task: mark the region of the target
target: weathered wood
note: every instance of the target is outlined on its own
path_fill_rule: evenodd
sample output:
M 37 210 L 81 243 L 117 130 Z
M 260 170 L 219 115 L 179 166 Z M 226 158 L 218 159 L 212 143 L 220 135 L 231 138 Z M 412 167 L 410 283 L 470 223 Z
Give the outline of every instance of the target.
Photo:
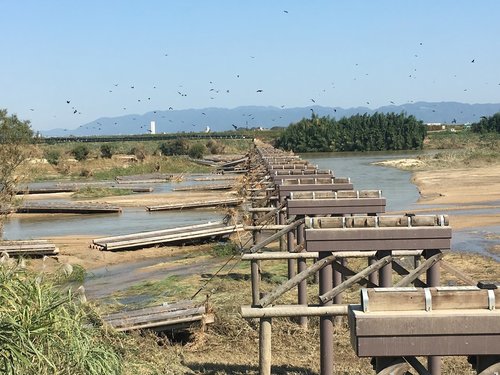
M 37 255 L 55 255 L 59 253 L 59 249 L 53 243 L 49 243 L 47 240 L 22 240 L 20 241 L 0 241 L 0 253 L 4 252 L 12 256 L 16 256 L 20 255 L 24 256 Z
M 260 224 L 268 220 L 273 217 L 276 213 L 281 211 L 286 206 L 286 202 L 282 202 L 279 206 L 275 208 L 271 211 L 267 213 L 258 219 L 255 224 Z
M 336 305 L 320 306 L 310 305 L 306 306 L 300 305 L 280 305 L 262 308 L 249 306 L 241 306 L 240 312 L 242 317 L 250 319 L 253 318 L 259 318 L 268 317 L 272 318 L 279 317 L 289 317 L 312 316 L 324 316 L 347 315 L 349 305 Z
M 406 276 L 411 272 L 407 270 L 402 266 L 402 265 L 395 260 L 393 259 L 392 263 L 392 267 L 394 271 L 398 273 L 401 276 Z M 417 278 L 412 281 L 416 287 L 425 287 L 428 285 Z
M 151 206 L 147 206 L 146 209 L 149 211 L 178 210 L 183 209 L 203 208 L 208 207 L 219 207 L 237 206 L 242 203 L 242 198 L 229 198 L 225 199 L 197 201 L 168 204 Z
M 198 185 L 193 185 L 181 187 L 173 188 L 172 191 L 196 191 L 217 190 L 229 190 L 231 189 L 235 186 L 231 184 L 225 184 L 209 185 L 205 184 L 201 185 L 202 184 Z
M 195 306 L 193 302 L 186 303 L 184 300 L 183 302 L 139 309 L 111 314 L 103 317 L 102 319 L 119 331 L 124 331 L 144 329 L 151 329 L 155 330 L 172 329 L 177 326 L 199 321 L 204 321 L 207 323 L 213 321 L 207 315 L 205 306 Z
M 25 201 L 20 207 L 16 208 L 16 213 L 56 213 L 79 214 L 115 213 L 119 213 L 123 210 L 119 207 L 103 203 L 83 203 L 45 202 Z
M 418 267 L 413 270 L 406 276 L 397 283 L 396 282 L 395 287 L 403 287 L 407 286 L 425 272 L 436 263 L 443 257 L 443 253 L 437 253 L 425 261 L 421 263 Z
M 451 228 L 447 227 L 399 227 L 377 228 L 350 228 L 306 229 L 307 251 L 351 251 L 374 250 L 395 250 L 450 249 L 451 245 Z
M 272 351 L 271 345 L 272 339 L 272 319 L 268 317 L 260 318 L 259 343 L 259 375 L 271 375 Z
M 258 306 L 265 307 L 269 305 L 278 298 L 286 292 L 298 285 L 302 281 L 306 279 L 313 274 L 329 264 L 330 264 L 336 259 L 336 255 L 331 255 L 320 260 L 315 263 L 302 272 L 299 273 L 260 299 Z
M 442 310 L 422 311 L 363 312 L 361 306 L 351 305 L 349 315 L 352 342 L 358 356 L 417 356 L 456 355 L 490 355 L 497 354 L 500 346 L 500 326 L 498 322 L 500 318 L 500 311 L 484 309 Z
M 288 225 L 287 226 L 271 236 L 265 239 L 251 248 L 249 250 L 250 253 L 254 253 L 262 249 L 262 248 L 278 239 L 289 231 L 294 229 L 305 221 L 302 219 L 294 222 Z
M 115 251 L 117 250 L 132 249 L 160 244 L 190 241 L 205 238 L 219 238 L 243 230 L 242 225 L 234 225 L 232 226 L 220 223 L 209 223 L 193 226 L 187 226 L 167 229 L 162 231 L 145 232 L 122 236 L 102 238 L 96 239 L 92 241 L 92 245 L 102 250 Z
M 332 300 L 336 296 L 344 291 L 362 279 L 364 279 L 374 272 L 378 270 L 384 266 L 392 261 L 392 256 L 386 256 L 374 263 L 355 275 L 350 277 L 345 281 L 328 292 L 323 294 L 318 297 L 323 304 Z
M 263 253 L 259 253 L 243 254 L 241 260 L 272 260 L 293 259 L 313 259 L 318 257 L 319 253 L 305 252 L 291 252 L 293 253 L 287 252 L 267 252 Z

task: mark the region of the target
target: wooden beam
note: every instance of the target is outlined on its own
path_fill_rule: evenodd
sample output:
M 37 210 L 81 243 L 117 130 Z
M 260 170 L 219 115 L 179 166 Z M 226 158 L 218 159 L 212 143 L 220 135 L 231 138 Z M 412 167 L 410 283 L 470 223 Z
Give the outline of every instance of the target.
M 399 261 L 393 259 L 392 264 L 393 270 L 401 276 L 405 276 L 409 274 L 411 272 L 407 270 L 398 262 Z M 417 278 L 413 282 L 415 286 L 420 287 L 427 287 L 427 284 L 423 282 Z
M 293 305 L 275 306 L 262 308 L 258 308 L 250 306 L 242 306 L 240 311 L 243 318 L 260 318 L 267 317 L 271 318 L 278 317 L 289 317 L 312 316 L 324 316 L 347 315 L 349 305 L 344 304 L 342 305 L 314 306 Z
M 267 294 L 259 301 L 258 306 L 265 307 L 269 305 L 278 298 L 286 292 L 298 285 L 302 281 L 306 279 L 311 275 L 317 272 L 324 267 L 329 264 L 333 262 L 336 258 L 333 254 L 320 260 L 315 263 L 309 267 L 305 270 L 299 273 L 284 283 L 279 286 L 274 290 Z
M 282 229 L 276 233 L 257 244 L 251 248 L 249 250 L 250 253 L 254 253 L 260 250 L 266 246 L 267 245 L 278 239 L 285 234 L 291 230 L 295 229 L 299 225 L 304 223 L 304 219 L 300 219 Z
M 334 288 L 328 292 L 323 294 L 319 296 L 320 301 L 324 304 L 332 300 L 333 298 L 361 280 L 367 277 L 372 273 L 378 270 L 392 261 L 392 256 L 387 256 L 382 258 L 376 262 L 366 268 L 362 271 L 351 277 Z
M 264 253 L 259 253 L 243 254 L 241 260 L 271 260 L 292 259 L 311 259 L 318 258 L 319 253 L 309 252 L 268 252 Z
M 423 262 L 416 268 L 410 272 L 410 273 L 397 283 L 396 282 L 395 287 L 402 287 L 407 286 L 425 272 L 442 258 L 443 254 L 441 252 L 429 258 L 424 262 Z

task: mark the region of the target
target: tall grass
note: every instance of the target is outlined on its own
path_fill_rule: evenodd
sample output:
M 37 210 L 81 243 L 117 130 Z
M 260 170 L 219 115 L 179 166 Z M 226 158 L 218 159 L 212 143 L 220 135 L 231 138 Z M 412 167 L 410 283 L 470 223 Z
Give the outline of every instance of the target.
M 122 370 L 121 355 L 104 333 L 103 327 L 95 323 L 99 321 L 86 306 L 82 304 L 70 291 L 63 293 L 48 281 L 43 281 L 43 277 L 31 274 L 15 265 L 0 265 L 0 373 L 22 375 L 26 374 L 53 375 L 66 375 L 120 374 Z

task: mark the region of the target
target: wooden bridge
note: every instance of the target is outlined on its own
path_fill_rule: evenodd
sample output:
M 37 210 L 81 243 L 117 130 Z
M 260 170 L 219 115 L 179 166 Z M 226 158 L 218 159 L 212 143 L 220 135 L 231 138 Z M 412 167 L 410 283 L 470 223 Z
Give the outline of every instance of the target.
M 320 366 L 322 375 L 333 374 L 333 326 L 337 316 L 347 315 L 349 310 L 365 312 L 362 308 L 342 304 L 342 293 L 357 284 L 371 288 L 377 292 L 408 287 L 420 293 L 391 299 L 397 305 L 405 306 L 407 300 L 418 301 L 439 287 L 441 270 L 451 274 L 467 285 L 476 285 L 475 281 L 442 259 L 443 251 L 450 250 L 452 233 L 446 215 L 418 215 L 410 214 L 393 216 L 381 215 L 385 210 L 385 199 L 379 191 L 355 191 L 352 184 L 344 189 L 321 186 L 335 184 L 334 172 L 318 173 L 318 169 L 269 146 L 258 142 L 249 161 L 249 189 L 253 225 L 245 228 L 253 232 L 254 244 L 242 258 L 251 262 L 252 304 L 241 308 L 243 318 L 260 318 L 259 365 L 261 374 L 271 374 L 271 320 L 278 317 L 298 317 L 300 326 L 307 327 L 308 316 L 318 316 L 320 320 Z M 375 338 L 362 336 L 363 330 L 353 328 L 352 341 L 359 355 L 376 357 L 376 369 L 379 374 L 399 374 L 387 356 L 402 356 L 419 374 L 436 375 L 441 371 L 441 355 L 486 355 L 476 360 L 476 371 L 482 374 L 493 374 L 500 362 L 500 346 L 497 341 L 485 340 L 491 344 L 488 350 L 479 351 L 472 346 L 463 346 L 461 351 L 433 350 L 431 344 L 426 351 L 400 351 L 399 345 L 405 340 L 403 327 L 411 327 L 414 315 L 402 317 L 399 331 L 380 328 Z M 454 320 L 467 310 L 454 311 L 460 300 L 473 294 L 464 295 L 460 290 L 450 292 L 452 296 L 434 297 L 435 304 L 454 299 L 447 308 L 435 314 L 450 320 L 446 328 L 455 335 L 467 335 L 475 329 L 464 330 L 455 325 L 474 321 L 473 313 Z M 288 280 L 263 296 L 260 289 L 261 260 L 288 260 Z M 433 316 L 424 311 L 419 326 L 429 339 L 442 333 L 439 329 L 433 330 L 434 322 L 425 319 Z M 319 283 L 318 304 L 308 304 L 307 281 L 313 274 Z M 274 305 L 282 295 L 296 287 L 298 298 L 296 305 Z M 368 259 L 366 267 L 356 270 L 347 264 L 352 257 Z M 258 253 L 275 240 L 280 241 L 280 252 Z M 500 322 L 496 314 L 491 314 L 489 320 L 478 325 L 486 329 Z M 372 346 L 373 352 L 367 351 L 365 343 L 380 336 L 388 336 Z M 387 312 L 386 326 L 390 325 L 390 316 L 405 316 L 406 311 Z M 427 369 L 411 355 L 428 356 Z M 413 256 L 413 267 L 409 267 L 398 258 Z M 489 295 L 489 307 L 497 294 L 481 291 Z M 277 232 L 265 238 L 264 233 L 270 229 Z M 375 306 L 376 302 L 371 298 L 370 306 Z M 415 341 L 407 340 L 407 348 Z M 391 336 L 402 335 L 391 341 Z M 308 266 L 307 260 L 314 262 Z

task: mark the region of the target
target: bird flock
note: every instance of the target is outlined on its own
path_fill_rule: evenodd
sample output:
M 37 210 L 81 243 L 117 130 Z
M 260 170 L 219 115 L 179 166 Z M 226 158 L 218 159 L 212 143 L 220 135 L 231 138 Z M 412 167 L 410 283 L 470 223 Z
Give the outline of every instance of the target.
M 160 92 L 157 88 L 162 86 L 159 82 L 150 86 L 147 90 L 143 87 L 141 92 L 147 91 L 148 95 L 136 95 L 135 103 L 149 103 L 150 108 L 154 99 L 162 100 L 165 94 Z M 96 120 L 82 127 L 88 130 L 93 129 L 96 133 L 109 132 L 120 134 L 120 116 L 113 121 L 114 129 L 105 128 L 109 125 L 109 122 L 105 124 Z M 128 94 L 139 91 L 135 87 L 140 87 L 136 83 L 112 82 L 107 89 L 107 94 L 112 95 L 119 93 L 123 93 L 124 89 L 129 91 Z M 207 96 L 210 100 L 214 100 L 221 95 L 230 95 L 233 89 L 229 87 L 219 87 L 214 80 L 208 80 L 208 89 Z M 188 124 L 181 120 L 182 125 L 187 129 L 193 128 L 199 130 L 204 129 L 211 120 L 206 112 L 202 112 L 200 121 Z M 243 113 L 241 122 L 230 124 L 235 129 L 254 125 L 255 116 L 251 113 Z M 71 98 L 67 98 L 65 102 L 67 110 L 71 115 L 76 116 L 82 115 L 83 112 L 77 103 Z M 360 69 L 364 64 L 355 62 L 353 68 L 356 73 L 352 78 L 354 81 L 360 80 L 364 77 L 369 76 L 370 72 L 361 72 Z M 166 122 L 172 123 L 175 121 L 167 115 L 165 110 L 153 110 L 153 114 L 158 116 L 156 119 L 161 122 L 164 118 L 163 128 Z M 179 84 L 175 89 L 177 95 L 181 98 L 188 98 L 191 93 Z M 149 132 L 149 124 L 144 124 L 136 117 L 132 117 L 132 121 L 137 121 L 137 129 L 143 132 Z M 418 71 L 417 64 L 413 65 L 408 73 L 408 78 L 415 80 L 418 76 Z M 419 42 L 413 55 L 415 60 L 420 58 L 423 52 L 417 48 L 424 48 L 424 42 Z M 134 106 L 130 102 L 127 104 L 122 103 L 121 110 L 124 114 L 121 118 L 127 117 L 128 108 Z M 317 97 L 305 97 L 303 101 L 307 101 L 315 105 L 321 101 L 321 96 Z M 329 86 L 320 90 L 320 95 L 336 88 L 335 82 L 331 82 Z M 254 89 L 256 94 L 264 95 L 266 87 L 255 87 Z M 277 116 L 271 120 L 278 125 L 287 125 L 279 123 L 283 116 Z M 161 56 L 166 59 L 172 58 L 172 54 L 164 51 Z M 233 76 L 237 80 L 244 76 L 245 72 L 239 72 Z M 258 55 L 250 55 L 247 57 L 251 60 L 258 59 Z M 168 111 L 174 111 L 174 105 L 167 105 Z M 365 101 L 366 105 L 370 105 L 372 101 L 368 97 Z M 476 64 L 476 57 L 468 61 L 472 64 Z M 285 16 L 289 15 L 289 10 L 282 10 Z M 338 110 L 328 103 L 327 106 L 332 107 L 335 113 Z M 449 121 L 456 124 L 457 120 L 454 118 Z M 287 105 L 283 104 L 279 106 L 282 110 Z M 390 105 L 396 105 L 394 101 L 390 100 Z M 30 111 L 35 111 L 35 108 L 29 108 Z M 67 133 L 70 129 L 62 129 Z M 314 113 L 314 108 L 309 109 Z M 128 95 L 129 98 L 134 95 Z M 467 91 L 466 87 L 463 91 Z M 410 103 L 414 101 L 409 100 Z

